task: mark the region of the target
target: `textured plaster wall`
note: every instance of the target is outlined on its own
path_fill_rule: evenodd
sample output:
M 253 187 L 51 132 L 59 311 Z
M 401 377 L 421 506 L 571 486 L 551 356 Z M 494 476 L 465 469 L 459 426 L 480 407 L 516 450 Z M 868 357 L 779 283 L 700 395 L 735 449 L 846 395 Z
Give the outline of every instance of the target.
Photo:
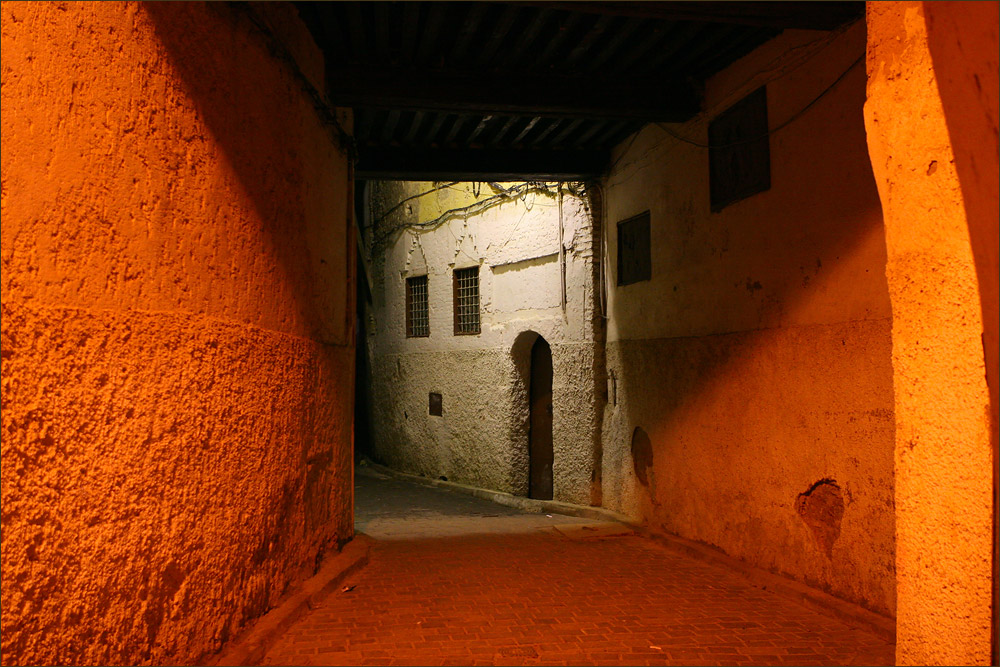
M 474 215 L 453 217 L 434 229 L 407 228 L 374 252 L 373 306 L 369 314 L 369 343 L 372 362 L 372 419 L 375 453 L 383 462 L 402 470 L 524 495 L 528 490 L 527 370 L 531 347 L 537 334 L 551 344 L 554 369 L 553 399 L 554 491 L 555 499 L 586 504 L 592 499 L 598 426 L 595 390 L 601 357 L 595 346 L 593 261 L 594 257 L 593 221 L 587 198 L 564 192 L 563 218 L 566 253 L 566 311 L 561 307 L 558 200 L 554 194 L 533 193 Z M 381 220 L 383 214 L 404 198 L 432 189 L 433 183 L 383 183 L 370 192 L 378 237 L 391 227 L 433 220 L 450 210 L 494 195 L 488 184 L 461 183 L 412 200 Z M 481 334 L 458 336 L 453 335 L 452 270 L 479 265 Z M 405 278 L 428 274 L 430 334 L 426 339 L 405 337 Z M 429 416 L 428 392 L 442 394 L 443 416 Z
M 929 49 L 925 5 L 917 2 L 868 4 L 868 100 L 864 108 L 871 155 L 884 211 L 888 260 L 887 273 L 893 311 L 893 362 L 897 427 L 895 443 L 898 584 L 897 661 L 902 664 L 990 664 L 991 535 L 993 478 L 990 443 L 989 404 L 985 373 L 980 299 L 964 195 L 938 85 L 938 68 Z M 976 42 L 974 29 L 965 43 L 969 64 L 993 60 L 993 95 L 996 91 L 996 11 L 993 7 L 993 41 Z M 983 149 L 979 169 L 995 168 L 996 154 Z M 941 13 L 980 11 L 960 4 Z
M 603 428 L 604 505 L 644 520 L 653 528 L 710 544 L 760 567 L 784 573 L 890 616 L 895 610 L 893 474 L 894 411 L 891 354 L 891 313 L 885 274 L 886 251 L 877 191 L 869 163 L 863 123 L 865 26 L 861 22 L 837 34 L 788 30 L 706 82 L 706 106 L 709 119 L 766 82 L 769 124 L 773 129 L 800 111 L 846 71 L 844 78 L 801 116 L 770 136 L 771 188 L 712 213 L 709 205 L 708 150 L 672 139 L 661 127 L 650 126 L 616 150 L 617 165 L 607 179 L 608 347 L 609 398 Z M 616 288 L 617 222 L 648 209 L 651 215 L 652 280 Z M 701 144 L 707 143 L 707 120 L 701 117 L 669 130 Z
M 287 63 L 278 62 L 245 15 L 221 3 L 2 3 L 2 561 L 2 651 L 4 664 L 164 664 L 197 662 L 273 605 L 289 585 L 312 573 L 325 553 L 352 536 L 350 458 L 352 367 L 346 161 Z M 289 4 L 254 9 L 295 55 L 306 77 L 322 82 L 322 59 Z

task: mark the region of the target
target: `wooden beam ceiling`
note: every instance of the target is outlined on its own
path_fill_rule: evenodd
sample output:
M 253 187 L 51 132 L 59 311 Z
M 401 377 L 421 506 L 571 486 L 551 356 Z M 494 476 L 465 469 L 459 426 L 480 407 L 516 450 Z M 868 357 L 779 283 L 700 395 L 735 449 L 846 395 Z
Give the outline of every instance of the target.
M 295 2 L 326 58 L 326 96 L 332 105 L 354 108 L 358 178 L 519 180 L 524 179 L 577 180 L 597 176 L 608 164 L 610 148 L 650 122 L 685 122 L 699 112 L 705 80 L 787 28 L 830 30 L 863 17 L 864 2 L 717 2 L 613 0 L 522 0 L 373 2 L 350 0 L 338 2 Z
M 405 180 L 490 180 L 494 181 L 517 180 L 585 180 L 597 177 L 607 165 L 609 156 L 608 151 L 577 150 L 446 149 L 380 148 L 367 148 L 360 155 L 354 171 L 359 179 Z
M 830 30 L 863 17 L 866 3 L 858 1 L 785 1 L 759 2 L 737 1 L 720 2 L 714 1 L 670 1 L 666 2 L 635 0 L 521 0 L 504 0 L 503 4 L 513 4 L 584 13 L 676 21 L 691 21 L 732 24 L 780 29 L 797 29 Z
M 680 79 L 596 79 L 519 74 L 515 72 L 470 74 L 419 69 L 360 67 L 338 67 L 328 72 L 328 97 L 335 105 L 361 108 L 481 114 L 499 114 L 602 119 L 632 119 L 649 121 L 682 122 L 691 118 L 699 110 L 700 96 L 694 86 Z

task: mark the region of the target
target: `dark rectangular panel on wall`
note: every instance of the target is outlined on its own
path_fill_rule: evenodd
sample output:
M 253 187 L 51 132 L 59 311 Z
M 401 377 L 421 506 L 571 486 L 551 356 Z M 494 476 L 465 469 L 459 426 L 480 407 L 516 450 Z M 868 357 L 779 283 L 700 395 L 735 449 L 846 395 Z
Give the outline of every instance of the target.
M 647 211 L 643 213 L 618 223 L 618 285 L 622 286 L 651 279 L 650 220 L 650 213 Z
M 429 414 L 432 416 L 442 416 L 443 412 L 443 403 L 442 394 L 434 392 L 429 392 Z
M 710 198 L 712 211 L 718 211 L 730 204 L 770 188 L 770 166 L 766 88 L 761 87 L 716 117 L 709 125 L 710 165 Z

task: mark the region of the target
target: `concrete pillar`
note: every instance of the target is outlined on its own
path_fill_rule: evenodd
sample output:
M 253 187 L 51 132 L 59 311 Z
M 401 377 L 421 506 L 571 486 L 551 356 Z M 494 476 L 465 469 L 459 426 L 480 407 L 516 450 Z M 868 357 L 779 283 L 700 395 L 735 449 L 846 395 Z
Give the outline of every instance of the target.
M 996 105 L 996 3 L 868 3 L 868 99 L 864 108 L 869 150 L 883 208 L 888 255 L 887 272 L 893 315 L 893 360 L 896 421 L 896 483 L 897 662 L 901 664 L 990 664 L 994 477 L 990 429 L 995 433 L 995 397 L 991 414 L 986 360 L 996 378 L 996 184 L 997 180 Z M 949 94 L 969 86 L 946 84 L 958 63 L 935 56 L 928 30 L 930 16 L 967 18 L 984 13 L 971 23 L 982 22 L 987 35 L 973 29 L 969 40 L 953 31 L 949 37 L 955 45 L 961 36 L 966 65 L 982 68 L 980 92 L 992 90 L 992 137 L 988 130 L 976 145 L 955 139 L 970 129 L 949 116 Z M 986 194 L 969 189 L 969 160 L 974 161 L 980 177 L 992 184 L 992 212 Z M 977 124 L 989 116 L 989 105 L 973 93 Z M 939 22 L 938 42 L 948 43 L 947 26 Z M 988 359 L 984 357 L 984 303 L 985 307 Z M 992 280 L 981 279 L 992 271 Z

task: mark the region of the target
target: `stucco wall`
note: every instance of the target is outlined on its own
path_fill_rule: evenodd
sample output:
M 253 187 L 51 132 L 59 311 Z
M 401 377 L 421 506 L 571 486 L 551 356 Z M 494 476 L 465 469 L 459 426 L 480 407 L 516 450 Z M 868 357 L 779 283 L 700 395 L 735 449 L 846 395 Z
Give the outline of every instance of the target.
M 898 592 L 897 661 L 902 664 L 990 664 L 990 620 L 993 475 L 990 442 L 989 399 L 985 375 L 982 314 L 964 194 L 938 86 L 938 65 L 932 61 L 923 2 L 868 4 L 868 99 L 864 108 L 871 155 L 884 211 L 888 261 L 887 272 L 893 312 L 893 358 L 897 428 L 895 442 Z M 992 58 L 994 105 L 996 88 L 996 25 L 992 25 L 994 38 L 977 44 L 975 30 L 953 37 L 964 41 L 970 66 Z M 980 171 L 996 170 L 995 143 L 979 154 Z M 941 13 L 970 11 L 960 4 L 950 9 L 940 8 Z M 991 88 L 985 71 L 980 90 Z
M 2 596 L 3 664 L 165 664 L 197 661 L 275 603 L 289 584 L 311 574 L 324 554 L 352 535 L 350 444 L 352 360 L 348 314 L 351 290 L 346 200 L 346 159 L 316 114 L 292 68 L 271 55 L 265 36 L 226 4 L 2 3 Z M 322 59 L 290 5 L 255 8 L 317 86 L 322 80 Z
M 472 215 L 455 215 L 434 229 L 410 227 L 389 238 L 386 229 L 434 220 L 444 213 L 495 195 L 488 184 L 459 183 L 414 199 L 392 211 L 397 201 L 435 188 L 433 183 L 374 183 L 371 193 L 375 239 L 390 238 L 388 243 L 373 247 L 373 306 L 368 324 L 372 363 L 372 419 L 375 453 L 383 462 L 402 470 L 519 494 L 527 494 L 528 478 L 526 370 L 533 334 L 541 335 L 551 345 L 554 368 L 553 402 L 554 496 L 560 500 L 589 504 L 595 472 L 596 423 L 594 389 L 600 355 L 595 351 L 593 259 L 594 254 L 593 221 L 587 197 L 571 195 L 563 185 L 563 236 L 566 249 L 566 310 L 561 304 L 558 197 L 537 191 Z M 480 266 L 480 335 L 453 335 L 452 269 Z M 405 334 L 405 278 L 428 274 L 430 336 L 407 338 Z M 428 392 L 442 393 L 443 416 L 428 414 Z
M 651 125 L 616 150 L 616 165 L 606 181 L 609 278 L 607 369 L 613 385 L 604 420 L 604 505 L 644 520 L 654 528 L 706 543 L 758 566 L 789 575 L 885 614 L 894 613 L 893 407 L 890 306 L 884 271 L 886 258 L 879 201 L 868 158 L 863 122 L 865 26 L 861 22 L 840 33 L 787 31 L 706 82 L 706 115 L 667 130 L 701 144 L 707 143 L 707 120 L 766 83 L 769 125 L 774 129 L 800 112 L 846 71 L 846 75 L 803 114 L 770 136 L 771 188 L 713 213 L 709 209 L 708 150 L 676 140 L 659 127 Z M 652 280 L 616 288 L 617 222 L 648 209 L 651 214 Z M 648 452 L 639 440 L 633 456 L 632 439 L 637 426 L 649 435 Z

